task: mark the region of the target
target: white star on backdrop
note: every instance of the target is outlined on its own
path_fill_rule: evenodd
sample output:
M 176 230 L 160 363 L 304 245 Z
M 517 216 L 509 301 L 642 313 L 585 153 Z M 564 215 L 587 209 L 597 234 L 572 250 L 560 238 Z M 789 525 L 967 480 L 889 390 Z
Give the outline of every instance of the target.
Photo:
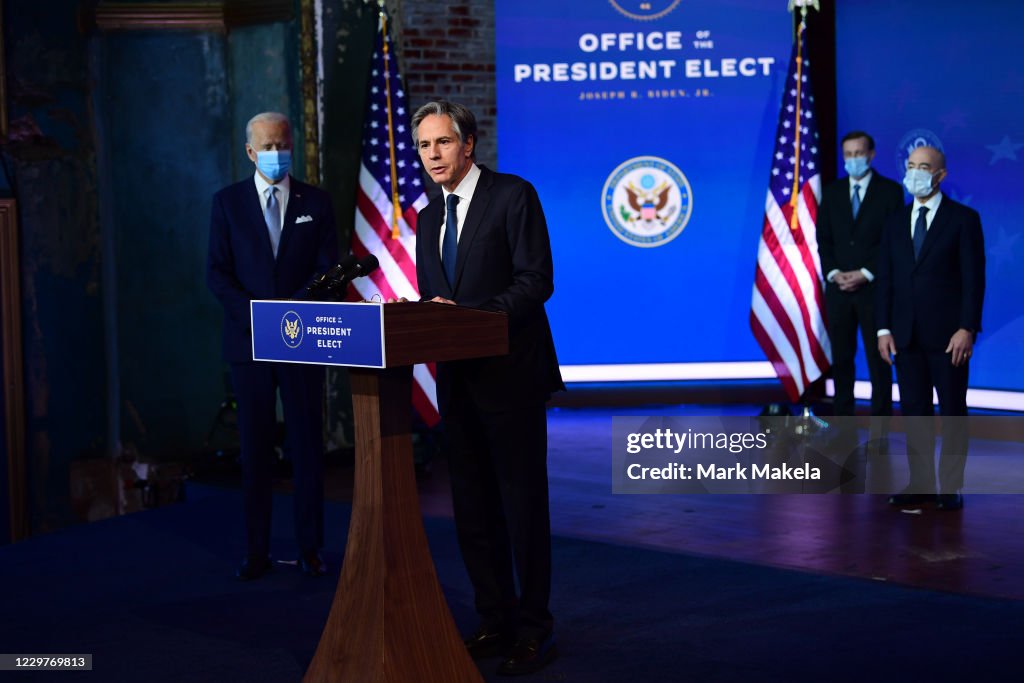
M 1011 266 L 1017 261 L 1014 257 L 1015 246 L 1018 240 L 1021 236 L 1020 233 L 1012 234 L 1005 229 L 1005 226 L 999 225 L 998 234 L 995 239 L 991 242 L 987 250 L 990 255 L 990 259 L 998 269 L 1004 263 Z
M 992 145 L 985 145 L 993 154 L 989 164 L 992 165 L 1002 159 L 1013 161 L 1018 161 L 1016 151 L 1024 146 L 1024 143 L 1012 143 L 1008 135 L 1004 135 L 999 143 Z

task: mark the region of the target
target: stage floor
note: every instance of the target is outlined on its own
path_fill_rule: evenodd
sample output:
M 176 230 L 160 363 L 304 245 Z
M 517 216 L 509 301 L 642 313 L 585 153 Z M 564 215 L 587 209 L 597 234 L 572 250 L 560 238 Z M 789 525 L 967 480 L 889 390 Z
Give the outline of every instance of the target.
M 850 576 L 931 589 L 1024 600 L 1024 495 L 967 494 L 963 511 L 943 512 L 928 504 L 915 511 L 889 507 L 884 495 L 854 494 L 616 495 L 611 492 L 612 417 L 620 415 L 686 415 L 757 414 L 759 406 L 658 406 L 619 408 L 557 408 L 549 410 L 549 476 L 553 534 L 671 552 L 702 555 L 825 574 Z M 445 460 L 436 457 L 430 464 L 430 476 L 420 481 L 421 508 L 426 516 L 452 517 Z M 340 501 L 351 500 L 352 467 L 336 467 L 329 469 L 328 497 Z M 1024 472 L 1024 444 L 995 444 L 996 449 L 1017 451 L 1011 469 Z M 902 488 L 901 459 L 896 459 L 892 491 Z
M 939 513 L 929 506 L 916 515 L 890 509 L 881 495 L 612 495 L 610 479 L 611 417 L 623 410 L 561 409 L 550 411 L 550 465 L 554 565 L 552 604 L 561 658 L 528 680 L 618 683 L 625 681 L 780 682 L 923 680 L 939 683 L 994 679 L 1016 666 L 1020 647 L 1024 567 L 1020 496 L 969 496 L 962 513 Z M 239 486 L 188 484 L 185 502 L 61 530 L 0 548 L 0 639 L 7 654 L 93 654 L 95 680 L 157 683 L 300 680 L 313 655 L 337 585 L 350 516 L 352 465 L 337 459 L 331 464 L 325 525 L 328 577 L 310 580 L 296 569 L 290 498 L 275 498 L 271 544 L 275 570 L 259 581 L 240 583 L 232 575 L 244 551 Z M 468 633 L 476 627 L 472 593 L 456 546 L 443 459 L 437 459 L 420 487 L 424 524 L 439 579 L 458 629 Z M 478 663 L 486 681 L 496 681 L 497 659 Z M 631 410 L 632 414 L 679 414 L 679 408 Z M 66 673 L 36 673 L 39 680 L 64 680 Z

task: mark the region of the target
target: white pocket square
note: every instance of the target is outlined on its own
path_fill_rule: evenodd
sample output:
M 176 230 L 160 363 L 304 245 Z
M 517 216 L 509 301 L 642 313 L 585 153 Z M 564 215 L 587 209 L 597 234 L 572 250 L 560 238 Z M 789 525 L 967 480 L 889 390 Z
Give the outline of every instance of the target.
M 301 223 L 312 222 L 313 218 L 309 215 L 305 215 L 297 218 L 295 222 L 297 224 Z

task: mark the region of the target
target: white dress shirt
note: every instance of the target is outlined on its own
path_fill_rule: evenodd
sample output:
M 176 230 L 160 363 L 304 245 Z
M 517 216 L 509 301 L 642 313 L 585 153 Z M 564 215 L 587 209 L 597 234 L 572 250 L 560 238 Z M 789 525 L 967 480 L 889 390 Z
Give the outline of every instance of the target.
M 284 178 L 275 185 L 278 189 L 277 193 L 280 213 L 280 225 L 283 231 L 287 205 L 290 193 L 290 176 L 286 174 Z M 265 214 L 268 198 L 267 191 L 272 185 L 265 180 L 257 171 L 254 175 L 255 184 L 260 198 L 261 208 L 261 215 Z
M 852 176 L 848 177 L 849 183 L 849 192 L 851 203 L 853 198 L 855 185 L 860 185 L 860 197 L 862 204 L 864 199 L 867 188 L 873 175 L 873 173 L 870 168 L 862 178 L 858 179 L 853 178 Z
M 942 198 L 942 192 L 937 193 L 926 202 L 922 203 L 918 200 L 914 201 L 910 222 L 910 228 L 911 240 L 914 236 L 915 228 L 919 213 L 919 211 L 922 207 L 926 207 L 930 210 L 926 213 L 926 231 L 930 228 Z
M 858 184 L 859 188 L 860 199 L 862 206 L 866 193 L 866 191 L 872 177 L 873 173 L 870 168 L 865 175 L 861 179 L 856 179 L 851 176 L 848 177 L 849 183 L 849 195 L 852 205 L 854 194 L 854 186 Z M 874 280 L 874 275 L 866 268 L 861 267 L 859 270 L 870 283 Z M 834 269 L 826 275 L 826 280 L 833 283 L 835 275 L 842 271 L 838 269 Z
M 475 163 L 471 162 L 471 166 L 466 175 L 452 193 L 450 193 L 442 187 L 444 206 L 438 250 L 443 259 L 443 245 L 447 227 L 447 199 L 450 194 L 458 195 L 459 200 L 456 206 L 457 232 L 457 241 L 461 236 L 467 214 L 481 174 L 480 168 Z
M 930 229 L 935 215 L 942 199 L 942 193 L 938 192 L 927 201 L 923 203 L 915 199 L 911 212 L 910 227 L 910 232 L 912 241 L 915 232 L 919 211 L 923 206 L 929 209 L 926 215 L 926 231 Z M 882 329 L 878 331 L 878 337 L 891 334 L 890 329 Z

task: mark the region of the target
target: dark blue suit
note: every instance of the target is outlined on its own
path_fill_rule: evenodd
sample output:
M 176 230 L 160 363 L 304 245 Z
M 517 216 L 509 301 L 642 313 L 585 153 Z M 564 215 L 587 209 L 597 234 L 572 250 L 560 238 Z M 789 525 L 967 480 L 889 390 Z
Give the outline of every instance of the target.
M 904 195 L 901 185 L 873 171 L 857 216 L 853 217 L 849 177 L 837 180 L 825 188 L 817 217 L 817 236 L 822 272 L 827 276 L 832 270 L 849 271 L 865 268 L 877 277 L 877 258 L 882 231 L 888 216 L 902 207 Z M 857 347 L 857 328 L 860 327 L 872 385 L 871 414 L 878 416 L 891 415 L 892 371 L 878 355 L 874 321 L 874 282 L 868 283 L 854 292 L 843 292 L 835 282 L 827 282 L 825 291 L 833 362 L 832 373 L 835 385 L 834 411 L 836 415 L 855 415 L 854 388 L 856 376 L 855 356 Z
M 508 313 L 510 328 L 510 351 L 507 356 L 439 363 L 437 371 L 438 402 L 445 432 L 457 531 L 463 558 L 475 591 L 475 604 L 483 625 L 491 629 L 517 630 L 520 637 L 543 638 L 551 631 L 552 618 L 548 608 L 551 575 L 550 528 L 548 504 L 546 402 L 553 391 L 564 389 L 544 305 L 553 292 L 553 267 L 547 226 L 536 190 L 522 178 L 482 169 L 458 242 L 455 281 L 449 284 L 443 270 L 439 250 L 444 201 L 438 196 L 420 212 L 418 220 L 417 271 L 420 296 L 426 301 L 438 295 L 461 305 Z M 516 593 L 514 574 L 519 577 L 520 591 Z
M 295 535 L 301 554 L 323 546 L 323 464 L 322 413 L 323 367 L 251 361 L 250 300 L 297 297 L 316 274 L 325 271 L 337 260 L 337 235 L 331 200 L 326 192 L 291 178 L 278 255 L 274 256 L 260 198 L 252 177 L 218 191 L 213 197 L 207 276 L 208 286 L 224 307 L 223 351 L 225 360 L 231 363 L 233 385 L 238 401 L 238 418 L 243 466 L 245 509 L 249 556 L 258 558 L 268 555 L 271 512 L 271 477 L 276 435 L 276 391 L 280 387 L 286 432 L 285 449 L 293 464 L 295 495 Z
M 980 333 L 985 286 L 985 259 L 983 235 L 979 213 L 944 195 L 916 260 L 911 237 L 911 213 L 920 207 L 916 201 L 890 217 L 882 236 L 877 277 L 876 328 L 891 330 L 897 351 L 895 364 L 901 396 L 901 410 L 904 416 L 933 416 L 932 387 L 938 394 L 940 413 L 945 416 L 967 416 L 966 398 L 969 362 L 955 367 L 945 349 L 958 328 Z M 943 492 L 952 493 L 962 487 L 968 433 L 961 423 L 952 420 L 945 423 L 939 486 Z M 911 486 L 917 494 L 934 488 L 934 430 L 914 434 L 908 433 L 911 461 Z

